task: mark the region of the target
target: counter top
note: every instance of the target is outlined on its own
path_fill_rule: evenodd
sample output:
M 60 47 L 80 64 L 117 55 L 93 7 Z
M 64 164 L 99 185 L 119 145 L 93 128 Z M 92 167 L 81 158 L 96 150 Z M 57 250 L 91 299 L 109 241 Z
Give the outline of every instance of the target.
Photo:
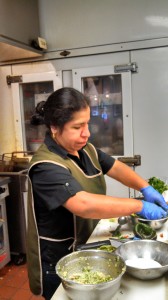
M 10 183 L 11 180 L 10 177 L 0 177 L 0 186 L 2 186 L 2 185 Z
M 111 300 L 147 300 L 151 299 L 156 300 L 168 300 L 168 274 L 167 274 L 161 278 L 147 281 L 143 281 L 139 279 L 136 279 L 129 275 L 130 274 L 125 273 L 121 281 L 121 285 L 117 293 L 113 296 Z M 88 242 L 92 242 L 99 241 L 107 239 L 111 236 L 110 231 L 115 229 L 118 226 L 117 219 L 112 219 L 110 220 L 101 220 L 96 227 L 88 241 Z M 166 222 L 161 230 L 157 230 L 157 240 L 168 243 L 168 222 Z M 51 300 L 69 300 L 61 284 L 54 294 Z M 129 224 L 122 225 L 122 235 L 128 235 L 130 238 L 133 234 Z

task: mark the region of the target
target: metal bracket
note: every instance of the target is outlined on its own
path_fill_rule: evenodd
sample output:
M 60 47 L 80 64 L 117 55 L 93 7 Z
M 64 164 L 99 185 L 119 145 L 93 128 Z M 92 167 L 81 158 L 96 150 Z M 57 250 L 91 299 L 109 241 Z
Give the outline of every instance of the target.
M 23 81 L 23 79 L 21 75 L 15 76 L 8 75 L 7 77 L 6 75 L 7 84 L 10 85 L 12 84 L 10 83 L 22 83 Z
M 140 155 L 136 155 L 133 157 L 118 157 L 118 160 L 130 166 L 140 166 L 141 164 L 141 157 Z
M 115 73 L 126 72 L 130 71 L 134 73 L 137 73 L 138 71 L 138 67 L 137 63 L 133 62 L 134 63 L 131 63 L 123 65 L 115 65 L 114 67 L 114 71 Z
M 65 57 L 71 54 L 71 52 L 66 50 L 65 50 L 61 52 L 60 51 L 60 55 L 64 57 Z

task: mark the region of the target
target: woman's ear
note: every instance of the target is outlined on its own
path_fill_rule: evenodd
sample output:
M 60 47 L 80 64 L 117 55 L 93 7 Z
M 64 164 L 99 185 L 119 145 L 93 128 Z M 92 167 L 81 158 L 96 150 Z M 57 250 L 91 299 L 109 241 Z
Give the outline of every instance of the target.
M 56 134 L 57 132 L 57 128 L 54 126 L 50 126 L 50 129 L 52 134 Z
M 56 140 L 56 136 L 58 131 L 56 127 L 54 126 L 50 126 L 51 134 L 53 139 Z

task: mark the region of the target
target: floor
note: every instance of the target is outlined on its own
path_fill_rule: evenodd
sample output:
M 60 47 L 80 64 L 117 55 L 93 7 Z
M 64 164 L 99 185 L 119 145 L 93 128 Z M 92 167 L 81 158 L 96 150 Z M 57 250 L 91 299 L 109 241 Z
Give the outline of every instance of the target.
M 31 292 L 29 288 L 27 269 L 26 263 L 25 263 L 21 265 L 16 265 L 11 259 L 11 262 L 4 267 L 5 268 L 0 269 L 0 300 L 44 300 L 44 298 L 39 296 L 34 296 Z

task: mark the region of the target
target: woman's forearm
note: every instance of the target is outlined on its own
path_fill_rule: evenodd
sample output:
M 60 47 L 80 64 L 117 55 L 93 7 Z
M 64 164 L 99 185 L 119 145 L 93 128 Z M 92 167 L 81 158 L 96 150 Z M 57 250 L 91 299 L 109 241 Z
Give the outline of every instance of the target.
M 142 202 L 140 200 L 125 198 L 112 197 L 110 196 L 93 194 L 82 191 L 83 192 L 79 192 L 74 196 L 70 198 L 65 202 L 64 207 L 76 215 L 77 215 L 84 218 L 103 219 L 114 217 L 125 216 L 129 215 L 133 213 L 136 213 L 141 211 L 143 206 Z
M 115 179 L 120 182 L 126 186 L 134 189 L 138 191 L 142 188 L 147 186 L 149 185 L 147 181 L 145 180 L 134 171 L 128 166 L 125 164 L 117 160 L 116 160 L 112 168 L 108 171 L 107 175 Z

